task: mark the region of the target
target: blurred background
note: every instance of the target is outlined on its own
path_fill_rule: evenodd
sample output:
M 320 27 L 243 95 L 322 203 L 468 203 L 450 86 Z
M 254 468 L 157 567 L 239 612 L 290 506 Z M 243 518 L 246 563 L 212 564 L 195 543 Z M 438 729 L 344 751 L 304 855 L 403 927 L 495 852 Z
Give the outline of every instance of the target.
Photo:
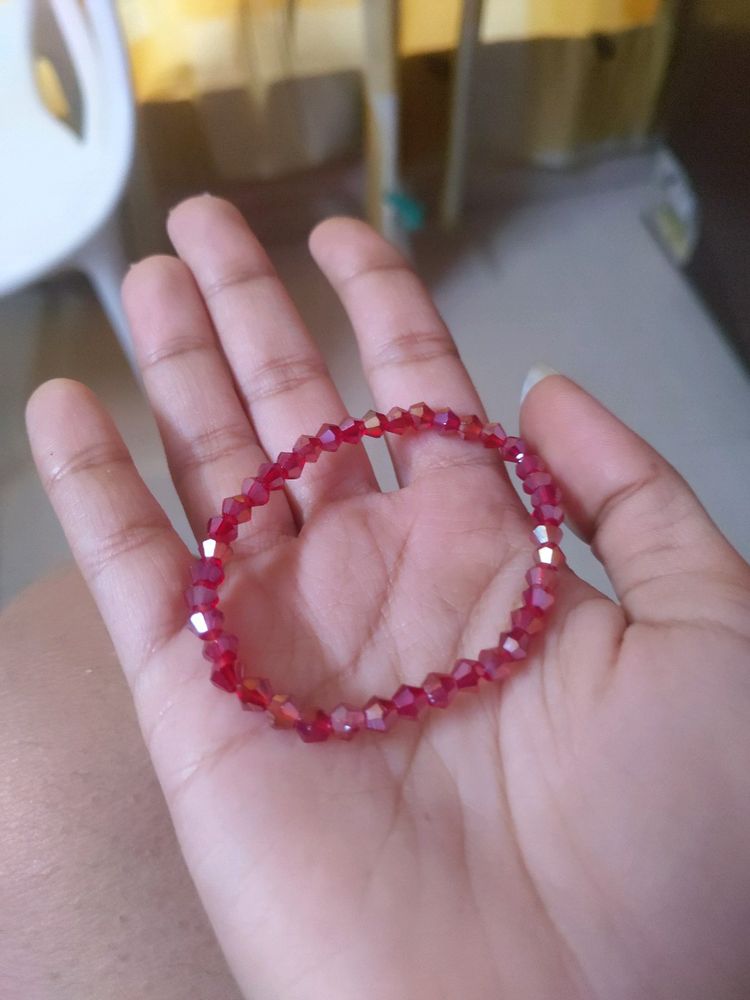
M 0 605 L 67 554 L 64 539 L 36 480 L 23 431 L 23 403 L 36 384 L 57 375 L 89 383 L 112 411 L 148 483 L 187 536 L 151 418 L 129 364 L 129 337 L 117 291 L 128 262 L 167 248 L 163 222 L 170 207 L 187 194 L 209 190 L 234 200 L 263 240 L 318 342 L 353 413 L 368 409 L 369 400 L 343 313 L 308 258 L 305 237 L 316 221 L 335 212 L 365 216 L 409 255 L 436 298 L 492 416 L 514 428 L 524 374 L 541 360 L 581 382 L 661 450 L 686 476 L 730 540 L 750 556 L 750 526 L 744 504 L 750 464 L 750 408 L 746 363 L 750 350 L 748 145 L 750 130 L 750 4 L 742 0 L 110 0 L 0 0 Z M 570 561 L 594 583 L 608 587 L 600 569 L 583 546 L 574 546 Z M 383 451 L 374 454 L 382 483 L 392 485 Z

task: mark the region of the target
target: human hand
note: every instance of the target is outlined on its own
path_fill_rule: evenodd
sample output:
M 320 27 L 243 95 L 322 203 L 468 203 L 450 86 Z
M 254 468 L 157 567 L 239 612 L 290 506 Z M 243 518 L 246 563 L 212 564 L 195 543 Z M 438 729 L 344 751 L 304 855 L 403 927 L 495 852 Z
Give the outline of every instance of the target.
M 28 427 L 39 471 L 118 651 L 190 872 L 238 983 L 248 998 L 365 996 L 369 1000 L 502 997 L 715 998 L 747 996 L 750 980 L 747 941 L 749 881 L 750 570 L 715 528 L 676 472 L 581 389 L 559 375 L 533 387 L 522 408 L 522 431 L 556 474 L 571 518 L 600 555 L 619 597 L 617 605 L 565 570 L 554 612 L 528 660 L 504 686 L 488 685 L 416 725 L 402 724 L 388 735 L 309 748 L 210 688 L 196 639 L 186 631 L 182 597 L 191 557 L 138 476 L 108 416 L 84 387 L 60 380 L 39 388 L 29 404 Z M 324 457 L 254 517 L 237 544 L 225 591 L 225 610 L 252 668 L 314 704 L 356 703 L 493 644 L 529 561 L 528 519 L 494 454 L 434 434 L 390 442 L 401 490 L 381 495 L 362 448 Z M 154 257 L 133 268 L 123 289 L 147 391 L 162 433 L 174 481 L 196 532 L 261 461 L 346 410 L 267 258 L 232 207 L 205 196 L 183 204 L 170 217 L 169 232 L 181 260 Z M 359 222 L 332 219 L 313 232 L 312 251 L 349 311 L 376 404 L 383 410 L 420 399 L 483 415 L 481 404 L 427 295 L 393 249 Z

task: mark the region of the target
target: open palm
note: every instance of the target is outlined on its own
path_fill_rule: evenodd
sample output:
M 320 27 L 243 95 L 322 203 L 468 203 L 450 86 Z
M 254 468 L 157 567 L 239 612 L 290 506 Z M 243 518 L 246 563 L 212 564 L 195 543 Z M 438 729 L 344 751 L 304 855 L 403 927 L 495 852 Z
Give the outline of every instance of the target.
M 750 701 L 750 570 L 716 530 L 684 483 L 649 447 L 570 381 L 555 375 L 533 388 L 523 408 L 523 430 L 563 485 L 569 513 L 605 563 L 621 602 L 616 605 L 564 569 L 551 623 L 524 665 L 504 686 L 487 684 L 417 723 L 402 722 L 391 734 L 308 747 L 208 686 L 198 642 L 184 630 L 183 589 L 191 557 L 144 486 L 106 413 L 81 385 L 57 381 L 38 389 L 29 406 L 29 429 L 40 472 L 120 655 L 190 872 L 242 991 L 251 998 L 365 997 L 369 1000 L 512 997 L 739 998 L 750 990 L 748 949 Z M 496 643 L 529 564 L 528 519 L 494 453 L 435 435 L 410 436 L 391 445 L 401 490 L 380 494 L 362 448 L 324 456 L 246 526 L 229 573 L 224 608 L 248 665 L 309 704 L 360 703 Z M 230 205 L 206 196 L 180 205 L 169 221 L 179 258 L 151 258 L 132 270 L 124 291 L 148 396 L 158 419 L 174 480 L 196 532 L 261 461 L 345 412 L 325 367 L 259 245 Z M 420 400 L 482 415 L 481 404 L 427 295 L 394 249 L 354 220 L 331 220 L 313 233 L 312 251 L 349 312 L 376 403 L 383 409 Z

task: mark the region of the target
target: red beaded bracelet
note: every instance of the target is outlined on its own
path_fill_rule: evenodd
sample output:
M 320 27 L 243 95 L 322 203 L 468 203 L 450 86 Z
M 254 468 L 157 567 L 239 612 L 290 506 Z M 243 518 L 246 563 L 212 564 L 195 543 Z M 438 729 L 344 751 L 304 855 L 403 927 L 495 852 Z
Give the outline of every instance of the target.
M 203 654 L 212 664 L 210 679 L 219 688 L 237 696 L 243 709 L 265 711 L 276 729 L 295 729 L 304 742 L 322 742 L 331 737 L 347 741 L 360 731 L 386 732 L 398 718 L 417 720 L 427 707 L 446 708 L 459 691 L 475 689 L 481 680 L 503 680 L 510 675 L 512 664 L 525 659 L 531 638 L 543 628 L 545 618 L 554 602 L 554 591 L 559 567 L 563 565 L 561 494 L 541 460 L 529 452 L 521 438 L 507 436 L 499 423 L 484 423 L 474 415 L 460 417 L 449 409 L 433 410 L 423 402 L 404 410 L 396 406 L 386 415 L 371 410 L 361 419 L 348 418 L 339 425 L 324 424 L 314 437 L 301 436 L 290 452 L 282 452 L 275 461 L 262 464 L 254 477 L 244 480 L 240 494 L 223 500 L 221 515 L 208 520 L 207 537 L 199 546 L 200 555 L 192 568 L 192 586 L 186 591 L 190 629 L 205 643 Z M 501 633 L 497 646 L 480 651 L 477 659 L 458 659 L 450 673 L 429 673 L 420 686 L 402 684 L 390 699 L 373 697 L 361 708 L 341 703 L 328 713 L 318 708 L 304 714 L 290 694 L 276 693 L 268 679 L 248 675 L 238 660 L 238 638 L 224 629 L 224 615 L 219 609 L 219 588 L 225 578 L 224 567 L 231 555 L 231 544 L 238 536 L 238 524 L 250 521 L 252 509 L 268 502 L 272 491 L 281 489 L 286 481 L 299 478 L 306 464 L 317 461 L 322 451 L 335 452 L 342 443 L 359 444 L 364 436 L 379 438 L 386 432 L 399 435 L 430 429 L 498 450 L 505 462 L 512 463 L 525 491 L 531 498 L 535 562 L 526 574 L 521 606 L 512 611 L 510 629 Z

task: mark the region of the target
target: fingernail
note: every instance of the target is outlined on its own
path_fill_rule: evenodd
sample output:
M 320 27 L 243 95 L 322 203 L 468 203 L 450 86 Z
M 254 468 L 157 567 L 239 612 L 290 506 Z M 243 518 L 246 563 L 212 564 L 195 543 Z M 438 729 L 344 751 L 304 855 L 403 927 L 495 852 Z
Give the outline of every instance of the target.
M 520 402 L 522 403 L 532 388 L 545 378 L 551 375 L 560 374 L 554 368 L 542 362 L 538 362 L 531 367 L 524 380 L 521 392 Z

